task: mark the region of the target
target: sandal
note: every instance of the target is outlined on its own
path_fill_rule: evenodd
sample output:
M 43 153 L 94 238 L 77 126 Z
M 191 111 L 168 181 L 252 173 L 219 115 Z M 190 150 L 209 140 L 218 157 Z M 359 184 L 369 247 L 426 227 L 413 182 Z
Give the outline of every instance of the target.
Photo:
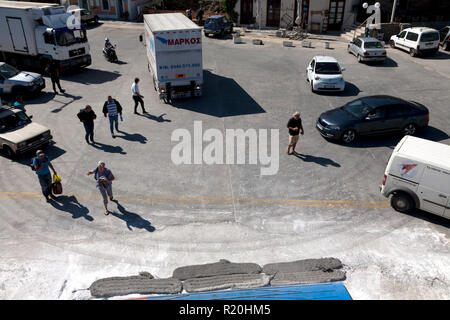
M 109 213 L 109 210 L 105 210 L 104 214 L 107 215 L 109 215 L 110 211 Z

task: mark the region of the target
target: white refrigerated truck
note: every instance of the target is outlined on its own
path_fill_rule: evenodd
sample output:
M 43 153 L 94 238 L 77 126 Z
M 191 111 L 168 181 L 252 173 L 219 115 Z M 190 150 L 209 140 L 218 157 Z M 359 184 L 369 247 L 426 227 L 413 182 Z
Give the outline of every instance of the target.
M 203 77 L 202 56 L 202 41 L 201 28 L 194 23 L 184 15 L 180 13 L 172 13 L 168 14 L 150 14 L 144 15 L 145 35 L 146 46 L 148 62 L 148 68 L 151 73 L 155 90 L 159 93 L 159 97 L 167 102 L 174 98 L 201 96 L 202 92 Z
M 88 42 L 85 28 L 74 20 L 75 16 L 67 12 L 64 6 L 45 3 L 10 1 L 0 1 L 0 60 L 8 63 L 17 67 L 44 69 L 49 62 L 56 61 L 59 65 L 62 71 L 75 68 L 87 66 L 91 64 L 90 48 Z

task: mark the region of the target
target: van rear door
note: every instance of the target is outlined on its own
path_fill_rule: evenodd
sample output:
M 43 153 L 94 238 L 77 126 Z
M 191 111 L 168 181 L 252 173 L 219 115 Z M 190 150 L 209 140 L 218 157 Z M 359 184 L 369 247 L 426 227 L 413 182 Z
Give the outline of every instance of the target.
M 443 216 L 450 198 L 450 186 L 449 182 L 450 173 L 445 174 L 445 170 L 429 165 L 426 165 L 418 189 L 419 196 L 421 203 L 421 209 Z

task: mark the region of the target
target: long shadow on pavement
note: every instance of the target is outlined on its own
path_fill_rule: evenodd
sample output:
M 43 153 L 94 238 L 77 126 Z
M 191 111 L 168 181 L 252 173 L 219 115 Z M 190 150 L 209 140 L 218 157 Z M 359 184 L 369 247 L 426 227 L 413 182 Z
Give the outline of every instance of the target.
M 112 215 L 122 220 L 127 223 L 126 224 L 127 228 L 131 231 L 133 231 L 132 227 L 140 229 L 144 229 L 148 231 L 148 232 L 152 232 L 156 230 L 155 229 L 148 220 L 146 220 L 139 215 L 138 214 L 127 211 L 118 201 L 119 200 L 113 200 L 117 205 L 118 211 L 119 209 L 120 214 L 113 212 L 109 213 Z
M 50 201 L 50 203 L 55 209 L 66 212 L 72 214 L 72 219 L 77 219 L 82 217 L 89 221 L 93 221 L 95 219 L 89 215 L 89 209 L 78 202 L 77 198 L 74 196 L 66 196 L 64 195 L 56 197 L 56 200 Z
M 410 213 L 402 213 L 406 215 L 407 215 L 435 224 L 442 226 L 446 228 L 450 228 L 450 220 L 441 216 L 436 215 L 419 209 L 415 209 Z
M 152 115 L 148 113 L 146 114 L 138 114 L 141 116 L 157 122 L 171 122 L 171 120 L 169 119 L 164 119 L 165 113 L 157 117 L 157 116 Z
M 91 146 L 97 149 L 102 150 L 105 152 L 110 153 L 116 153 L 124 155 L 127 154 L 124 150 L 123 152 L 123 148 L 119 146 L 114 146 L 101 143 L 96 141 L 93 145 L 92 143 Z
M 113 81 L 122 75 L 120 73 L 96 69 L 86 68 L 76 73 L 75 72 L 64 75 L 65 76 L 60 79 L 64 80 L 83 84 L 87 85 L 94 84 L 101 84 Z
M 329 91 L 317 91 L 315 92 L 316 94 L 332 96 L 341 96 L 345 97 L 352 96 L 356 96 L 361 92 L 359 88 L 355 85 L 352 83 L 348 81 L 346 81 L 345 88 L 343 92 Z
M 374 67 L 374 68 L 389 67 L 398 67 L 398 66 L 397 62 L 392 59 L 388 57 L 386 57 L 385 61 L 379 62 L 364 62 L 367 66 Z
M 121 138 L 128 141 L 139 142 L 142 144 L 148 143 L 147 142 L 147 138 L 144 136 L 138 133 L 130 134 L 124 131 L 120 130 L 117 131 L 121 133 L 124 135 L 116 135 L 117 138 Z
M 71 98 L 71 101 L 70 101 L 66 103 L 62 103 L 62 104 L 60 107 L 56 108 L 51 111 L 53 113 L 57 113 L 61 111 L 67 106 L 75 101 L 77 101 L 83 98 L 82 96 L 75 96 L 71 94 L 67 93 L 63 93 L 65 94 L 54 95 L 55 98 L 59 96 L 62 96 L 66 98 Z
M 310 155 L 306 155 L 298 153 L 293 155 L 297 156 L 296 157 L 304 161 L 305 162 L 313 162 L 322 166 L 326 167 L 331 166 L 336 167 L 340 167 L 342 166 L 338 163 L 328 158 L 314 156 Z
M 187 99 L 173 100 L 170 104 L 175 107 L 217 117 L 225 117 L 263 113 L 266 111 L 232 78 L 227 78 L 213 73 L 204 69 L 204 85 L 203 92 L 209 92 L 205 95 L 200 97 L 191 98 Z
M 40 149 L 44 151 L 45 154 L 49 157 L 50 161 L 55 167 L 55 168 L 58 172 L 58 165 L 57 163 L 55 164 L 54 160 L 66 153 L 66 151 L 54 145 L 54 143 L 45 148 L 41 147 Z M 30 166 L 32 158 L 36 157 L 36 153 L 37 149 L 36 150 L 25 152 L 27 153 L 22 154 L 13 160 L 23 165 Z

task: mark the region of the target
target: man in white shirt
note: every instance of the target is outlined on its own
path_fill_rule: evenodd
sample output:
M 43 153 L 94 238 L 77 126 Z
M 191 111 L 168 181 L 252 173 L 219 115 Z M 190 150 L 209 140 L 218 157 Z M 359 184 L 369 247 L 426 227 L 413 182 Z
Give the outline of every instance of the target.
M 134 113 L 137 114 L 138 114 L 137 109 L 138 104 L 140 103 L 142 108 L 142 111 L 144 114 L 148 112 L 145 111 L 144 104 L 142 98 L 145 98 L 140 93 L 138 85 L 139 79 L 140 78 L 135 78 L 134 82 L 131 87 L 132 92 L 132 96 L 135 103 L 134 109 Z

